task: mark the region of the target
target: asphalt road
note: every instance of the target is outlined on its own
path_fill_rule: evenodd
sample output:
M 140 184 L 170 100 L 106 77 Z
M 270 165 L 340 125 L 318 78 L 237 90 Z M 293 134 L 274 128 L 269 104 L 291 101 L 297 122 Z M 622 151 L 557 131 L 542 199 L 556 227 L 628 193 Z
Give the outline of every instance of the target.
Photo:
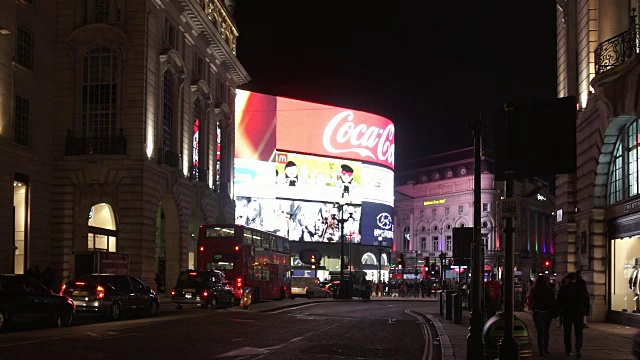
M 115 322 L 107 322 L 95 316 L 80 316 L 73 327 L 67 328 L 30 328 L 18 327 L 0 335 L 0 351 L 2 358 L 39 359 L 137 359 L 208 359 L 212 358 L 247 359 L 412 359 L 436 360 L 441 358 L 436 331 L 423 314 L 436 312 L 436 304 L 424 302 L 384 301 L 313 302 L 298 300 L 255 305 L 249 310 L 237 308 L 212 311 L 206 309 L 188 308 L 178 311 L 168 305 L 161 307 L 161 315 L 153 318 L 136 318 Z M 294 307 L 280 308 L 284 305 Z

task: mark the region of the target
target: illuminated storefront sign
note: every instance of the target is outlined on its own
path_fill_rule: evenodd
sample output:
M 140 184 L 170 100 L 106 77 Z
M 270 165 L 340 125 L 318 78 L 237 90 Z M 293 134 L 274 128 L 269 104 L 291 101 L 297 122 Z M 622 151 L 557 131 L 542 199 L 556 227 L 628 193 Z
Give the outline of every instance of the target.
M 362 188 L 361 184 L 362 172 L 361 164 L 355 161 L 343 160 L 291 153 L 276 152 L 276 176 L 275 181 L 277 198 L 337 202 L 344 197 L 348 202 L 357 203 L 362 203 Z
M 437 200 L 433 200 L 425 201 L 423 203 L 424 206 L 436 205 L 440 204 L 444 204 L 446 201 L 446 199 L 441 199 Z
M 293 152 L 300 152 L 328 157 L 337 157 L 374 163 L 393 169 L 395 160 L 395 127 L 391 121 L 381 116 L 364 112 L 280 97 L 259 94 L 238 90 L 236 104 L 236 157 L 266 160 L 275 149 Z
M 338 220 L 342 215 L 337 204 L 333 203 L 300 201 L 276 199 L 268 199 L 252 197 L 236 197 L 236 223 L 286 236 L 293 241 L 320 242 L 329 242 L 336 243 L 340 242 L 340 235 L 341 231 Z M 344 219 L 345 217 L 344 232 L 346 242 L 360 243 L 360 233 L 361 205 L 348 205 L 344 206 Z
M 362 225 L 361 243 L 367 245 L 374 245 L 376 241 L 380 238 L 386 241 L 388 246 L 392 246 L 394 234 L 393 215 L 393 206 L 377 203 L 363 202 L 362 207 L 362 217 L 361 221 Z

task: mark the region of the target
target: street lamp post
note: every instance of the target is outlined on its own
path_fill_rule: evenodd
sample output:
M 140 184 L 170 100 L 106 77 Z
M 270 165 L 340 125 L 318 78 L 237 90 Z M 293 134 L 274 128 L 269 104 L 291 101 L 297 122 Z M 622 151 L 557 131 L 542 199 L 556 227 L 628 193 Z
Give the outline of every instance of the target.
M 344 214 L 344 208 L 346 204 L 345 193 L 343 193 L 338 205 L 340 212 L 340 219 L 336 220 L 340 223 L 340 273 L 339 296 L 340 298 L 345 299 L 349 298 L 347 291 L 347 287 L 344 280 L 344 271 L 345 263 L 344 265 L 345 253 L 345 239 L 344 226 L 347 220 L 352 217 L 351 213 L 347 219 L 345 219 Z M 353 280 L 351 275 L 350 281 Z
M 381 264 L 382 266 L 381 257 L 382 253 L 387 244 L 385 239 L 384 241 L 382 237 L 379 237 L 374 243 L 375 246 L 379 252 L 378 267 L 378 283 L 382 282 L 381 281 Z
M 439 254 L 439 258 L 441 262 L 441 268 L 440 266 L 441 274 L 441 289 L 444 290 L 444 277 L 445 273 L 444 268 L 446 259 L 446 255 L 443 251 Z

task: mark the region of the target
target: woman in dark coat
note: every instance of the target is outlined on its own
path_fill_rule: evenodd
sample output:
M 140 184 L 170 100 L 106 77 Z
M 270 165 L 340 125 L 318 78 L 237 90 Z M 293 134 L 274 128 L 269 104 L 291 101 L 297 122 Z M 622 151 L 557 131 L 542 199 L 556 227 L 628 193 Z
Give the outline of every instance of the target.
M 536 328 L 538 345 L 539 352 L 542 357 L 545 353 L 549 353 L 549 331 L 551 322 L 557 308 L 554 294 L 548 285 L 547 278 L 543 275 L 538 275 L 533 287 L 530 292 L 529 301 L 529 309 L 532 309 L 534 323 Z

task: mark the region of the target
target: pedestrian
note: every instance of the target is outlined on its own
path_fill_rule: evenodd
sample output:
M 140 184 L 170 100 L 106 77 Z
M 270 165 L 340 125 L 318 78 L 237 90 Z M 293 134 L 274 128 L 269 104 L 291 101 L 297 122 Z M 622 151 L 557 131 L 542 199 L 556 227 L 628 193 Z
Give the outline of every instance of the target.
M 50 290 L 54 290 L 53 286 L 54 288 L 55 277 L 51 268 L 51 267 L 47 266 L 42 274 L 41 278 L 41 282 L 43 286 Z
M 576 284 L 579 286 L 584 288 L 584 290 L 588 292 L 586 284 L 586 282 L 583 278 L 583 275 L 582 270 L 579 270 L 577 271 L 576 272 L 577 277 Z M 584 327 L 587 328 L 589 327 L 587 323 L 587 316 L 584 316 L 583 319 Z
M 576 273 L 571 273 L 567 275 L 567 284 L 559 290 L 557 300 L 559 311 L 562 315 L 563 319 L 564 340 L 565 352 L 568 356 L 572 354 L 572 327 L 575 333 L 575 350 L 577 358 L 582 358 L 581 350 L 583 343 L 584 316 L 589 315 L 589 296 L 586 288 L 581 286 L 576 283 L 577 277 Z
M 567 283 L 568 281 L 568 276 L 564 276 L 560 283 L 559 288 L 557 294 L 561 293 L 560 292 Z M 562 329 L 562 319 L 563 317 L 561 312 L 559 312 L 559 319 L 558 328 Z
M 540 356 L 549 353 L 549 342 L 550 334 L 549 329 L 553 317 L 557 316 L 557 310 L 556 301 L 553 292 L 549 286 L 546 276 L 539 274 L 534 284 L 529 293 L 528 302 L 528 308 L 533 312 L 533 318 L 537 334 L 538 347 Z
M 486 306 L 487 318 L 493 317 L 499 309 L 500 305 L 501 296 L 500 295 L 501 284 L 497 280 L 497 274 L 491 274 L 490 280 L 485 283 L 485 302 Z

